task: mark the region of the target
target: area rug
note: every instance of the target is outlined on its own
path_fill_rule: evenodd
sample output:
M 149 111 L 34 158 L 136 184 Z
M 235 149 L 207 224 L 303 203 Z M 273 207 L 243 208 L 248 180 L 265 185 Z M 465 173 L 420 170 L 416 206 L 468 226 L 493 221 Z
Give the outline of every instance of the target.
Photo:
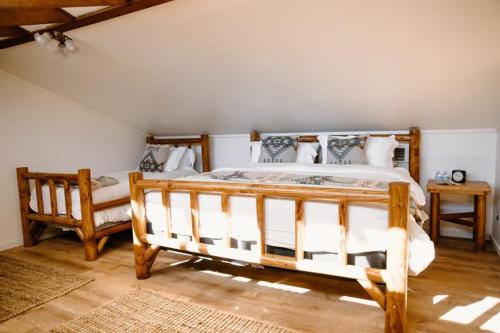
M 83 286 L 93 279 L 80 276 L 60 270 L 19 260 L 2 255 L 0 255 L 0 322 L 5 321 L 28 310 L 68 293 Z
M 81 333 L 136 332 L 165 332 L 192 333 L 196 332 L 211 333 L 234 333 L 238 332 L 253 333 L 291 333 L 292 331 L 255 320 L 244 318 L 217 310 L 181 301 L 168 298 L 151 291 L 140 289 L 135 289 L 126 295 L 119 297 L 89 313 L 50 331 L 54 333 Z

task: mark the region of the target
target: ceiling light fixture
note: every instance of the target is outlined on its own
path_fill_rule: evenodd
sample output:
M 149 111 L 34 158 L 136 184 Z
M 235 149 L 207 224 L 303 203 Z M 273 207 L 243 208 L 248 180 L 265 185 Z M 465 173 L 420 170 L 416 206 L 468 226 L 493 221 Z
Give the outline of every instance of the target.
M 56 44 L 50 41 L 57 41 L 57 48 L 56 53 L 63 55 L 67 55 L 68 52 L 72 53 L 78 51 L 74 44 L 73 39 L 66 35 L 60 32 L 55 31 L 53 32 L 48 31 L 41 34 L 39 33 L 35 33 L 34 38 L 37 43 L 42 47 L 51 48 L 51 44 Z

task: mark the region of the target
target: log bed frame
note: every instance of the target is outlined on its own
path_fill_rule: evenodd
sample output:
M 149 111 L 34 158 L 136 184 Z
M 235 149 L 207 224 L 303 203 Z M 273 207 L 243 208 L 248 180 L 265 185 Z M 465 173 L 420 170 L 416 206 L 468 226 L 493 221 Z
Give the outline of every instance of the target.
M 106 224 L 101 227 L 95 228 L 94 213 L 103 210 L 124 205 L 130 204 L 130 196 L 110 201 L 94 204 L 92 196 L 92 182 L 90 169 L 79 169 L 76 174 L 30 172 L 27 167 L 19 167 L 17 171 L 17 177 L 24 247 L 30 247 L 34 245 L 48 225 L 71 229 L 77 234 L 83 244 L 86 261 L 93 261 L 97 259 L 107 241 L 111 235 L 131 228 L 131 221 L 126 221 Z M 207 133 L 196 137 L 166 138 L 158 139 L 151 137 L 147 137 L 147 143 L 191 147 L 197 145 L 201 145 L 202 165 L 202 172 L 210 171 L 209 150 L 209 138 Z M 82 216 L 81 220 L 74 219 L 72 215 L 71 185 L 79 188 L 81 211 Z M 57 205 L 56 185 L 63 185 L 66 211 L 64 215 L 58 214 Z M 44 203 L 42 197 L 42 187 L 46 183 L 49 187 L 51 214 L 45 214 Z M 37 200 L 37 212 L 30 210 L 30 204 L 31 190 L 30 181 L 34 182 Z
M 216 182 L 203 182 L 175 180 L 145 180 L 140 172 L 130 173 L 133 236 L 135 257 L 136 277 L 140 279 L 149 279 L 152 264 L 161 248 L 195 254 L 200 254 L 287 269 L 355 279 L 380 306 L 385 312 L 385 332 L 405 332 L 406 321 L 408 263 L 408 233 L 410 190 L 407 182 L 390 182 L 388 191 L 332 188 L 301 186 Z M 376 203 L 388 205 L 388 244 L 385 269 L 367 268 L 348 264 L 347 241 L 348 219 L 347 215 L 348 207 L 352 203 Z M 306 201 L 338 202 L 341 239 L 338 263 L 328 263 L 304 259 L 303 241 L 304 223 L 304 205 Z M 266 253 L 264 198 L 283 198 L 295 201 L 295 257 L 282 256 Z M 231 219 L 230 196 L 251 196 L 256 198 L 256 213 L 259 232 L 256 249 L 251 251 L 232 248 L 230 239 Z M 200 242 L 198 194 L 217 194 L 221 196 L 221 210 L 226 218 L 226 234 L 223 245 L 211 245 Z M 170 192 L 190 192 L 191 216 L 193 235 L 191 241 L 187 242 L 172 237 L 170 209 Z M 148 234 L 146 224 L 145 191 L 161 191 L 167 222 L 165 235 L 160 236 Z M 413 128 L 405 135 L 396 135 L 397 140 L 409 142 L 410 148 L 409 170 L 413 178 L 419 181 L 420 130 Z M 310 141 L 316 137 L 303 137 L 298 141 Z M 258 140 L 257 134 L 252 134 L 251 140 Z

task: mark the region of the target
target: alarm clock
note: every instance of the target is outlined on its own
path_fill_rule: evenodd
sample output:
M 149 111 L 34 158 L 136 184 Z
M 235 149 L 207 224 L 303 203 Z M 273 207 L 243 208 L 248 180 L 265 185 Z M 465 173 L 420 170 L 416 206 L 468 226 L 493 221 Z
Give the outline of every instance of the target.
M 452 181 L 456 183 L 465 183 L 466 181 L 466 171 L 462 170 L 453 170 L 452 173 Z

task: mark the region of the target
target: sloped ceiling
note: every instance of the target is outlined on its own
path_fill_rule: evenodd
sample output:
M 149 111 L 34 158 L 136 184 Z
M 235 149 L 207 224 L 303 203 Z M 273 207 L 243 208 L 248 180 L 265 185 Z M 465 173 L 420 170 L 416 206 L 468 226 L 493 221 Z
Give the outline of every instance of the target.
M 212 133 L 242 133 L 253 129 L 268 131 L 374 129 L 399 129 L 414 126 L 425 128 L 459 128 L 500 127 L 500 1 L 496 0 L 395 0 L 391 1 L 297 0 L 179 0 L 125 16 L 69 32 L 80 49 L 77 53 L 62 58 L 31 43 L 0 51 L 0 69 L 85 106 L 149 133 L 157 134 L 208 131 Z

